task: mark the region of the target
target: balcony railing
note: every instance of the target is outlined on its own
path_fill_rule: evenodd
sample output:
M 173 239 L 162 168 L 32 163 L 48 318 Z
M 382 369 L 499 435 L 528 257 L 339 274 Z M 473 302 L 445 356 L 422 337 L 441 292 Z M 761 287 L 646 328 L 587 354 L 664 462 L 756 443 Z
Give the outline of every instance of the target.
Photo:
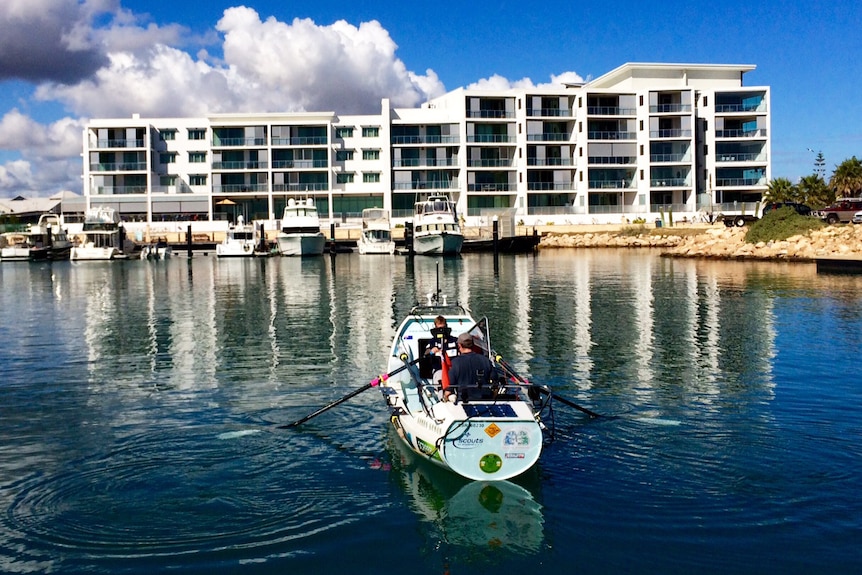
M 714 110 L 718 113 L 750 112 L 764 111 L 759 109 L 763 103 L 762 101 L 755 104 L 744 104 L 740 103 L 736 104 L 717 104 Z
M 620 189 L 635 188 L 636 186 L 634 180 L 589 180 L 589 189 Z
M 756 129 L 752 130 L 738 129 L 734 129 L 730 130 L 716 130 L 716 138 L 747 138 L 766 137 L 767 133 L 767 129 Z
M 327 191 L 329 188 L 329 184 L 324 182 L 320 182 L 316 183 L 297 183 L 277 184 L 273 184 L 273 192 L 295 192 L 318 191 Z
M 98 139 L 96 148 L 140 148 L 144 147 L 144 139 Z
M 527 116 L 534 117 L 540 116 L 549 117 L 571 117 L 572 113 L 571 109 L 565 108 L 543 108 L 539 109 L 528 109 Z
M 467 110 L 467 117 L 472 118 L 497 119 L 501 119 L 514 118 L 515 116 L 514 112 L 510 112 L 505 110 Z
M 439 167 L 458 166 L 456 158 L 444 158 L 440 159 L 430 158 L 403 158 L 405 159 L 393 160 L 393 167 Z
M 393 183 L 392 188 L 394 190 L 418 190 L 451 189 L 457 189 L 458 185 L 457 181 L 434 181 L 422 180 L 424 181 L 400 182 Z
M 120 172 L 143 171 L 147 171 L 147 166 L 146 162 L 123 162 L 119 163 L 95 163 L 90 165 L 90 172 L 100 172 L 115 171 Z
M 266 138 L 249 137 L 251 138 L 221 138 L 213 139 L 212 146 L 215 147 L 232 147 L 255 146 L 266 146 Z
M 539 134 L 527 134 L 527 141 L 567 141 L 571 138 L 571 134 L 567 133 L 543 133 Z
M 514 159 L 504 158 L 499 158 L 497 159 L 469 159 L 467 163 L 468 167 L 486 167 L 490 168 L 497 167 L 513 167 Z
M 690 185 L 686 178 L 655 178 L 650 180 L 651 187 L 689 187 Z
M 328 140 L 326 136 L 309 136 L 305 137 L 272 137 L 272 145 L 275 146 L 300 145 L 324 145 L 328 144 Z
M 297 169 L 320 168 L 328 168 L 328 161 L 324 159 L 320 160 L 276 160 L 272 162 L 273 169 Z
M 516 190 L 516 185 L 508 183 L 479 183 L 477 184 L 468 184 L 468 192 L 506 192 Z
M 416 135 L 404 135 L 400 136 L 391 136 L 391 144 L 460 144 L 460 139 L 458 135 L 448 135 L 444 136 L 440 135 L 428 135 L 424 136 Z
M 569 156 L 564 158 L 527 158 L 527 166 L 573 166 L 573 160 Z
M 636 132 L 614 131 L 590 131 L 588 134 L 588 138 L 594 140 L 629 140 L 636 139 Z
M 147 189 L 146 185 L 132 185 L 130 186 L 97 186 L 92 188 L 91 195 L 118 195 L 141 194 L 147 194 Z
M 622 115 L 629 116 L 636 115 L 636 109 L 632 108 L 626 108 L 610 106 L 591 106 L 587 108 L 587 113 L 591 115 L 618 116 Z
M 691 112 L 692 108 L 690 104 L 664 104 L 660 105 L 651 105 L 649 109 L 650 113 L 672 113 Z
M 213 193 L 220 193 L 233 194 L 255 192 L 265 192 L 269 189 L 267 184 L 227 184 L 223 185 L 213 185 L 212 189 Z
M 692 131 L 688 129 L 664 129 L 662 130 L 650 131 L 650 138 L 690 138 L 692 135 Z
M 610 156 L 611 157 L 598 156 L 588 157 L 588 164 L 611 165 L 618 165 L 635 164 L 637 161 L 636 157 Z
M 529 191 L 569 191 L 575 189 L 572 182 L 528 182 L 527 187 Z
M 650 161 L 654 163 L 683 162 L 687 163 L 691 161 L 691 159 L 687 154 L 681 153 L 675 154 L 650 154 Z
M 768 160 L 766 154 L 758 153 L 726 153 L 724 154 L 719 154 L 715 157 L 717 162 L 764 162 Z
M 467 137 L 467 143 L 515 143 L 516 137 L 502 134 L 480 134 Z
M 716 185 L 719 187 L 752 186 L 761 186 L 766 185 L 766 179 L 762 177 L 760 178 L 716 178 Z
M 265 169 L 269 166 L 267 162 L 253 161 L 221 161 L 217 162 L 212 162 L 212 170 L 250 170 Z

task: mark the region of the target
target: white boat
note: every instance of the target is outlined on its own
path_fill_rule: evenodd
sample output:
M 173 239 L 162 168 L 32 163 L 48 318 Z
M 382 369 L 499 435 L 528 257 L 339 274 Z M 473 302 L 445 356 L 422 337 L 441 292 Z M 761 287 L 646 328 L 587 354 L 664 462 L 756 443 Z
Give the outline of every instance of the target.
M 0 249 L 0 260 L 5 261 L 20 261 L 69 260 L 73 243 L 68 237 L 66 232 L 62 227 L 61 218 L 55 214 L 42 214 L 36 224 L 31 224 L 26 232 L 7 236 L 7 245 Z
M 505 378 L 502 365 L 491 350 L 486 318 L 476 323 L 462 306 L 448 304 L 445 297 L 440 302 L 439 289 L 437 294 L 430 294 L 426 305 L 414 307 L 399 327 L 392 343 L 387 376 L 381 390 L 390 411 L 390 420 L 400 438 L 409 448 L 429 461 L 469 479 L 490 481 L 505 480 L 522 474 L 534 466 L 540 456 L 543 444 L 543 426 L 540 416 L 540 396 L 526 380 Z M 436 338 L 432 332 L 437 315 L 445 317 L 452 334 L 471 333 L 475 339 L 477 352 L 488 353 L 499 372 L 494 385 L 447 390 L 455 393 L 448 400 L 444 399 L 439 386 L 435 385 L 430 363 L 421 352 Z
M 444 195 L 432 195 L 428 199 L 414 203 L 413 245 L 415 254 L 436 255 L 451 255 L 460 254 L 463 244 L 463 234 L 458 219 L 454 202 Z
M 110 260 L 126 253 L 125 246 L 125 238 L 122 233 L 119 216 L 113 208 L 103 206 L 89 208 L 85 214 L 85 219 L 82 229 L 82 241 L 72 247 L 70 259 L 77 261 L 88 260 Z
M 256 241 L 256 236 L 253 224 L 243 224 L 239 223 L 236 225 L 231 225 L 228 230 L 223 241 L 216 245 L 216 255 L 221 258 L 228 257 L 252 257 L 255 255 Z
M 145 260 L 162 260 L 169 259 L 172 255 L 172 247 L 164 241 L 156 241 L 145 245 L 141 248 L 140 259 Z
M 395 243 L 392 238 L 389 216 L 388 210 L 380 208 L 365 208 L 362 213 L 362 228 L 357 244 L 358 250 L 360 254 L 387 254 L 392 255 L 395 251 Z
M 281 225 L 281 230 L 276 238 L 277 247 L 282 256 L 306 256 L 321 255 L 325 247 L 325 236 L 320 230 L 320 224 L 317 209 L 312 199 L 298 200 L 291 198 L 284 210 Z

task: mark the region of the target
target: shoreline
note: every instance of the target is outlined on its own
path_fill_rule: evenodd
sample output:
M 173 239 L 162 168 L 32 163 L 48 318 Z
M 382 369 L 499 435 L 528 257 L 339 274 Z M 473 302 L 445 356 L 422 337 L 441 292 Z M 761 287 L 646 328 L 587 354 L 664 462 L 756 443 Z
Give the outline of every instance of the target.
M 720 225 L 704 225 L 669 228 L 657 228 L 622 225 L 613 230 L 579 231 L 575 229 L 544 231 L 537 249 L 588 248 L 648 248 L 662 250 L 662 256 L 744 260 L 811 262 L 824 258 L 862 259 L 862 227 L 851 224 L 839 224 L 812 231 L 808 234 L 792 236 L 786 240 L 752 243 L 745 242 L 747 227 L 727 227 Z

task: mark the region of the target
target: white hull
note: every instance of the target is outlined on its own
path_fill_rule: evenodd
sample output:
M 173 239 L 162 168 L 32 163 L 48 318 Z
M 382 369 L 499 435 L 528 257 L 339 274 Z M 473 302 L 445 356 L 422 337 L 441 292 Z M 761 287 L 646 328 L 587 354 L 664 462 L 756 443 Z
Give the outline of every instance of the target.
M 27 261 L 30 257 L 30 251 L 29 247 L 13 247 L 5 247 L 0 250 L 0 260 L 5 261 Z
M 95 260 L 93 261 L 111 260 L 115 258 L 119 255 L 119 249 L 112 247 L 96 247 L 91 243 L 73 247 L 71 251 L 70 259 L 74 261 L 82 261 Z
M 162 260 L 170 258 L 172 254 L 172 248 L 169 246 L 147 245 L 142 248 L 140 257 L 141 259 Z
M 391 255 L 395 253 L 395 242 L 389 238 L 384 240 L 376 239 L 367 232 L 363 231 L 357 243 L 358 250 L 360 254 L 386 254 Z
M 390 420 L 400 438 L 409 448 L 429 461 L 469 479 L 492 481 L 505 480 L 522 474 L 534 466 L 541 454 L 543 439 L 538 417 L 524 387 L 507 381 L 494 393 L 488 388 L 470 389 L 479 393 L 467 401 L 442 401 L 439 389 L 435 387 L 419 363 L 391 376 L 381 389 L 390 411 Z M 387 369 L 392 373 L 418 357 L 426 342 L 432 339 L 431 331 L 435 315 L 445 315 L 453 334 L 465 332 L 474 327 L 474 321 L 462 310 L 429 306 L 423 310 L 414 310 L 402 323 L 394 339 Z
M 251 225 L 245 226 L 240 224 L 236 226 L 231 226 L 226 235 L 224 240 L 216 246 L 216 255 L 221 258 L 228 257 L 253 257 L 255 254 L 256 241 L 254 227 Z
M 432 233 L 416 236 L 414 236 L 414 253 L 422 255 L 455 255 L 460 254 L 463 244 L 463 235 L 457 233 L 445 232 L 439 233 Z
M 279 233 L 276 239 L 278 249 L 282 256 L 309 256 L 322 255 L 325 247 L 325 236 L 321 233 Z

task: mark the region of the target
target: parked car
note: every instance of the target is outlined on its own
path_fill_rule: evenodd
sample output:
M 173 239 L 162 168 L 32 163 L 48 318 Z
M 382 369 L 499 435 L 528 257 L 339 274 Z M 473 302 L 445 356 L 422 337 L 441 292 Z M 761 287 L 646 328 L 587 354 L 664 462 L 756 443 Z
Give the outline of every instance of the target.
M 833 224 L 840 222 L 848 222 L 852 220 L 856 212 L 862 211 L 862 198 L 845 198 L 836 201 L 835 203 L 824 209 L 819 211 L 817 215 L 828 223 Z
M 772 202 L 763 206 L 762 213 L 764 216 L 770 211 L 784 207 L 791 207 L 800 215 L 807 216 L 811 215 L 812 209 L 808 206 L 800 203 L 792 202 Z
M 851 221 L 855 224 L 859 224 L 862 223 L 862 211 L 857 211 L 854 215 Z

